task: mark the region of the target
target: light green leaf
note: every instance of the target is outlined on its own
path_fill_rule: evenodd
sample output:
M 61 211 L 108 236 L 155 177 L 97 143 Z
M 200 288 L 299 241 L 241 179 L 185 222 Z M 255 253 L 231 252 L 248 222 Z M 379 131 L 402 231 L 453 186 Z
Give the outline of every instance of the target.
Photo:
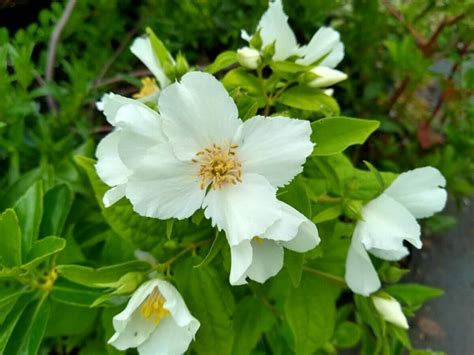
M 150 264 L 143 261 L 136 260 L 115 265 L 103 267 L 96 269 L 89 267 L 77 265 L 58 265 L 57 270 L 60 275 L 69 280 L 85 286 L 103 288 L 102 284 L 112 283 L 117 281 L 126 273 L 134 271 L 140 271 L 144 272 L 150 270 Z
M 26 173 L 12 185 L 1 194 L 0 201 L 0 210 L 7 209 L 5 208 L 13 207 L 20 197 L 24 195 L 31 186 L 45 173 L 45 168 L 37 168 Z
M 54 285 L 51 294 L 51 299 L 58 302 L 69 305 L 79 307 L 91 307 L 95 300 L 104 294 L 96 289 L 82 286 L 68 282 L 63 280 L 64 281 L 57 281 Z
M 40 237 L 48 236 L 52 235 L 61 236 L 63 228 L 65 222 L 72 204 L 73 198 L 73 194 L 70 188 L 64 184 L 56 186 L 45 194 L 44 199 L 44 208 L 43 217 L 41 222 Z
M 251 350 L 255 348 L 263 333 L 270 330 L 276 322 L 276 318 L 262 303 L 259 299 L 250 296 L 241 300 L 237 306 L 234 321 L 234 329 L 235 339 L 232 351 L 232 355 L 246 355 L 251 354 Z
M 200 261 L 189 258 L 176 266 L 174 275 L 177 282 L 179 291 L 181 292 L 192 314 L 201 322 L 201 326 L 196 336 L 196 340 L 192 347 L 200 354 L 215 354 L 224 355 L 231 354 L 234 335 L 232 317 L 235 307 L 233 296 L 226 278 L 228 275 L 221 275 L 215 270 L 209 266 L 205 266 L 198 268 L 193 268 L 193 264 L 197 264 Z
M 356 144 L 363 144 L 372 132 L 373 133 L 379 126 L 379 121 L 373 120 L 358 119 L 345 117 L 334 117 L 332 118 L 321 119 L 312 123 L 312 134 L 311 139 L 316 145 L 312 155 L 319 156 L 323 156 L 332 155 L 340 153 L 350 146 Z
M 334 219 L 338 218 L 341 215 L 342 211 L 342 206 L 339 204 L 335 204 L 325 209 L 320 212 L 315 216 L 312 219 L 313 223 L 317 224 L 320 223 Z
M 391 285 L 384 290 L 402 303 L 408 306 L 420 306 L 430 299 L 442 296 L 444 293 L 444 291 L 440 289 L 418 284 L 410 283 L 405 284 Z
M 170 54 L 163 43 L 156 35 L 151 28 L 147 27 L 146 32 L 150 40 L 151 45 L 155 54 L 158 59 L 161 66 L 164 67 L 167 65 L 173 65 Z
M 298 287 L 300 283 L 302 275 L 303 270 L 304 258 L 304 254 L 302 253 L 295 252 L 291 250 L 286 249 L 284 253 L 284 265 L 290 277 L 292 283 L 294 287 Z
M 18 220 L 14 210 L 8 209 L 0 215 L 0 255 L 0 265 L 4 265 L 6 267 L 12 267 L 21 265 L 22 260 L 21 249 L 22 240 L 21 239 L 21 233 Z
M 34 267 L 43 261 L 50 256 L 59 252 L 64 249 L 66 245 L 66 241 L 65 239 L 53 236 L 51 236 L 35 241 L 29 253 L 27 258 L 28 262 L 23 267 L 28 268 Z
M 273 71 L 285 73 L 302 73 L 311 70 L 312 68 L 311 66 L 301 65 L 293 62 L 287 61 L 280 61 L 276 62 L 271 62 L 270 65 Z
M 335 331 L 333 339 L 333 344 L 338 348 L 351 348 L 355 346 L 360 340 L 362 334 L 361 327 L 357 324 L 349 321 L 345 321 L 338 325 Z
M 38 180 L 17 202 L 14 207 L 16 213 L 18 217 L 20 227 L 22 235 L 22 256 L 25 258 L 39 234 L 39 230 L 43 213 L 43 188 L 42 181 Z
M 335 99 L 323 93 L 320 89 L 316 89 L 305 86 L 294 86 L 284 92 L 277 101 L 287 106 L 302 110 L 315 112 L 320 114 L 325 117 L 338 115 L 340 111 L 339 105 Z
M 318 277 L 311 275 L 305 274 L 298 288 L 291 289 L 285 304 L 285 312 L 286 318 L 294 336 L 295 342 L 295 353 L 303 355 L 312 354 L 330 340 L 333 334 L 335 325 L 335 293 L 332 286 L 326 281 Z
M 217 56 L 213 63 L 212 63 L 205 68 L 205 71 L 212 74 L 216 73 L 228 67 L 233 64 L 237 63 L 238 62 L 237 53 L 234 51 L 224 51 Z
M 238 88 L 240 88 L 246 92 L 250 96 L 257 100 L 259 107 L 263 107 L 266 102 L 264 89 L 261 83 L 256 76 L 247 71 L 242 68 L 237 68 L 228 72 L 225 76 L 222 81 L 224 85 L 228 91 L 232 91 Z

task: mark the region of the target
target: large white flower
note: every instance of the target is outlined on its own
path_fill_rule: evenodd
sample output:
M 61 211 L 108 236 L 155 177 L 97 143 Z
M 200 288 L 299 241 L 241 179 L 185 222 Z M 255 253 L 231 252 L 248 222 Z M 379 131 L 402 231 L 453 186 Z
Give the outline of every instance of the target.
M 283 265 L 284 252 L 283 247 L 298 252 L 305 252 L 316 247 L 320 240 L 316 226 L 309 220 L 295 209 L 281 201 L 280 206 L 282 213 L 282 217 L 273 224 L 260 236 L 256 237 L 251 240 L 246 240 L 237 245 L 231 247 L 231 263 L 230 284 L 237 285 L 245 284 L 247 277 L 255 281 L 262 283 L 279 272 Z
M 400 174 L 382 194 L 364 206 L 362 212 L 362 220 L 357 222 L 353 235 L 346 262 L 346 281 L 349 287 L 355 292 L 366 296 L 380 288 L 380 280 L 367 252 L 382 259 L 393 261 L 399 260 L 408 254 L 408 249 L 402 244 L 405 240 L 417 248 L 421 248 L 422 244 L 420 239 L 421 231 L 416 219 L 428 217 L 442 210 L 446 204 L 447 194 L 444 189 L 446 182 L 444 178 L 438 170 L 432 167 L 423 167 Z
M 335 68 L 342 60 L 344 56 L 344 47 L 340 39 L 339 33 L 330 27 L 322 27 L 313 36 L 308 45 L 300 47 L 297 42 L 296 37 L 294 33 L 288 24 L 288 17 L 284 12 L 281 0 L 269 1 L 269 6 L 267 10 L 261 18 L 257 27 L 262 41 L 262 49 L 274 43 L 275 43 L 275 52 L 272 58 L 275 61 L 283 61 L 293 56 L 298 56 L 296 63 L 304 65 L 312 65 L 316 63 L 321 66 Z M 251 41 L 251 37 L 244 29 L 242 32 L 242 38 L 247 41 Z
M 192 316 L 180 294 L 172 284 L 166 281 L 155 279 L 141 285 L 132 296 L 124 310 L 113 318 L 115 333 L 108 342 L 119 350 L 124 350 L 136 347 L 140 355 L 174 355 L 183 354 L 188 348 L 200 326 L 199 321 Z

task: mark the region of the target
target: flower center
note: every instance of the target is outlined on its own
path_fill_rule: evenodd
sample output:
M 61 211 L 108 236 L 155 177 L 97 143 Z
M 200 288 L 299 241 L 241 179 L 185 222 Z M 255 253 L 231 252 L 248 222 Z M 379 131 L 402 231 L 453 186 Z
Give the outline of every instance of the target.
M 195 159 L 191 160 L 195 163 L 199 164 L 199 176 L 201 180 L 200 188 L 205 189 L 210 183 L 213 189 L 218 189 L 228 183 L 235 184 L 241 181 L 241 165 L 236 156 L 237 145 L 231 145 L 228 149 L 224 149 L 214 144 L 211 148 L 207 148 L 197 153 Z
M 256 235 L 253 239 L 257 244 L 262 245 L 263 245 L 265 241 L 264 239 L 257 236 Z
M 155 287 L 150 295 L 146 299 L 143 303 L 140 308 L 140 312 L 143 318 L 149 320 L 147 319 L 152 319 L 156 327 L 162 319 L 170 314 L 168 310 L 164 308 L 164 304 L 165 300 L 159 291 L 157 287 Z
M 132 98 L 139 99 L 151 95 L 159 91 L 159 89 L 154 78 L 146 77 L 141 80 L 142 86 L 139 92 L 134 94 Z

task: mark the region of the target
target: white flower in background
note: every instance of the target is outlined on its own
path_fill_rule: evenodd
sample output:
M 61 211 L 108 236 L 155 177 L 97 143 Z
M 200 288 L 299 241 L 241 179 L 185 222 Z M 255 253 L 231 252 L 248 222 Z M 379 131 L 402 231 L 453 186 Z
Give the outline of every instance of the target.
M 237 285 L 245 284 L 247 277 L 255 281 L 262 283 L 279 272 L 283 265 L 284 252 L 283 247 L 298 252 L 305 252 L 310 250 L 317 246 L 320 240 L 316 226 L 304 216 L 292 207 L 284 203 L 280 203 L 282 213 L 282 217 L 273 224 L 260 237 L 255 237 L 251 240 L 246 240 L 237 245 L 231 247 L 231 263 L 230 284 Z
M 113 318 L 115 333 L 109 340 L 109 344 L 122 351 L 131 348 L 137 348 L 139 355 L 176 355 L 185 353 L 200 326 L 199 321 L 192 316 L 180 294 L 172 284 L 163 280 L 154 279 L 143 284 L 135 291 L 124 310 Z
M 131 52 L 151 71 L 157 80 L 161 89 L 162 89 L 169 85 L 171 82 L 165 73 L 164 68 L 164 63 L 161 63 L 154 51 L 149 36 L 145 35 L 145 36 L 136 38 L 132 44 L 130 48 Z M 171 63 L 175 63 L 173 58 L 168 52 L 168 57 Z
M 323 66 L 318 66 L 314 68 L 309 72 L 311 73 L 317 76 L 317 77 L 308 82 L 308 86 L 316 88 L 324 88 L 335 84 L 347 79 L 348 75 L 340 71 Z
M 407 319 L 402 310 L 400 303 L 395 299 L 393 297 L 387 296 L 387 298 L 383 297 L 373 296 L 371 298 L 376 309 L 379 313 L 384 319 L 384 320 L 404 329 L 408 329 L 409 327 Z
M 444 178 L 438 170 L 432 167 L 423 167 L 400 174 L 382 194 L 365 205 L 362 210 L 362 220 L 357 222 L 353 235 L 346 262 L 346 282 L 353 292 L 367 296 L 371 293 L 379 289 L 381 284 L 376 271 L 371 262 L 368 252 L 379 258 L 392 261 L 397 261 L 408 255 L 408 249 L 403 245 L 404 239 L 417 248 L 421 248 L 422 244 L 420 239 L 421 231 L 416 219 L 428 217 L 442 210 L 446 204 L 447 194 L 444 189 L 446 182 Z
M 275 43 L 275 52 L 272 58 L 275 61 L 283 61 L 293 56 L 297 56 L 296 63 L 303 65 L 312 65 L 316 63 L 320 66 L 331 68 L 335 68 L 342 60 L 344 56 L 344 47 L 340 39 L 339 33 L 330 27 L 321 27 L 313 36 L 308 45 L 299 47 L 294 33 L 288 24 L 288 17 L 284 12 L 281 0 L 269 1 L 269 7 L 260 20 L 257 29 L 262 40 L 262 49 L 274 43 Z M 250 43 L 251 37 L 246 31 L 242 30 L 242 38 Z
M 247 47 L 244 47 L 237 50 L 237 55 L 239 63 L 243 66 L 252 69 L 256 69 L 258 66 L 260 59 L 260 53 L 258 50 Z

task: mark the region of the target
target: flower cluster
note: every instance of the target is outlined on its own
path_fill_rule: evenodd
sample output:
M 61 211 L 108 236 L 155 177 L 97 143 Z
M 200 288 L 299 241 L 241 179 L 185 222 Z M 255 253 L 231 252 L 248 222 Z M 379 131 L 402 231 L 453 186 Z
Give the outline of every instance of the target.
M 293 207 L 278 199 L 278 189 L 288 184 L 302 171 L 306 160 L 313 151 L 315 143 L 311 142 L 312 129 L 309 121 L 276 114 L 272 116 L 255 116 L 244 120 L 239 117 L 238 107 L 221 82 L 210 74 L 193 70 L 176 79 L 169 77 L 167 65 L 177 64 L 170 54 L 156 49 L 160 42 L 150 36 L 134 40 L 131 50 L 152 72 L 156 79 L 144 78 L 142 90 L 131 99 L 111 93 L 105 95 L 98 106 L 114 129 L 98 144 L 96 170 L 99 177 L 110 187 L 103 197 L 103 205 L 108 208 L 124 197 L 129 200 L 135 212 L 142 216 L 160 219 L 187 219 L 201 209 L 214 227 L 225 232 L 231 258 L 229 281 L 231 285 L 243 285 L 249 279 L 263 283 L 282 269 L 285 249 L 303 253 L 314 249 L 320 241 L 316 225 Z M 346 262 L 346 284 L 356 293 L 368 296 L 379 289 L 381 284 L 368 253 L 385 260 L 399 260 L 409 254 L 404 241 L 421 248 L 420 227 L 415 219 L 430 216 L 444 207 L 446 201 L 445 180 L 436 168 L 426 167 L 400 174 L 385 191 L 362 208 L 361 218 L 356 224 Z M 112 320 L 116 332 L 108 342 L 119 349 L 137 348 L 140 354 L 184 354 L 201 324 L 189 312 L 182 297 L 170 282 L 155 278 L 144 283 L 134 293 L 125 309 Z M 258 69 L 264 55 L 270 51 L 272 62 L 290 61 L 295 65 L 307 67 L 312 76 L 305 84 L 314 88 L 325 88 L 346 79 L 346 74 L 334 69 L 343 60 L 344 48 L 338 32 L 328 27 L 319 28 L 307 46 L 299 46 L 289 25 L 280 0 L 274 0 L 262 17 L 253 37 L 243 31 L 242 36 L 252 46 L 241 48 L 237 54 L 240 64 L 248 69 Z M 397 301 L 392 298 L 373 295 L 373 303 L 384 319 L 406 329 L 408 324 Z

